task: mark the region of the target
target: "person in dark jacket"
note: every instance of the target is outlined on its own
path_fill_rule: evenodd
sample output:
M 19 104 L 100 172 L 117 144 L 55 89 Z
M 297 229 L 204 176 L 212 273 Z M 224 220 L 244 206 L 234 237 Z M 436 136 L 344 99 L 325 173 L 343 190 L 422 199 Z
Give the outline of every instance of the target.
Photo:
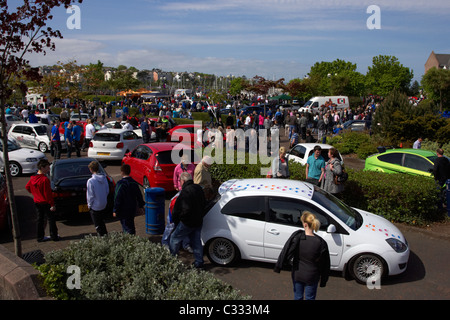
M 182 172 L 180 178 L 181 190 L 173 208 L 172 215 L 172 219 L 175 225 L 175 229 L 170 237 L 169 247 L 172 255 L 178 254 L 181 244 L 186 237 L 189 237 L 189 242 L 195 258 L 194 267 L 198 268 L 202 268 L 204 263 L 203 258 L 203 248 L 201 240 L 201 232 L 205 210 L 206 201 L 203 189 L 200 185 L 193 183 L 191 174 L 187 172 Z
M 286 243 L 279 257 L 274 269 L 278 274 L 282 268 L 292 263 L 292 277 L 295 300 L 315 300 L 318 285 L 320 281 L 320 287 L 325 287 L 328 280 L 330 267 L 330 260 L 328 246 L 325 240 L 313 232 L 319 229 L 320 223 L 312 213 L 306 211 L 302 214 L 301 221 L 305 230 L 300 230 L 293 233 Z
M 131 234 L 136 234 L 134 219 L 138 210 L 143 210 L 145 203 L 138 184 L 134 179 L 130 177 L 131 167 L 124 163 L 121 167 L 121 171 L 122 179 L 117 182 L 115 189 L 113 216 L 118 218 L 120 221 L 122 226 L 123 232 Z

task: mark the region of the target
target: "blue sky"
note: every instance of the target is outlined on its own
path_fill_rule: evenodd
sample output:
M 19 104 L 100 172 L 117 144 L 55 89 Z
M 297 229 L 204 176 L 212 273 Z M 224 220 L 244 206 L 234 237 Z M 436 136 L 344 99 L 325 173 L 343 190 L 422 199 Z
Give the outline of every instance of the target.
M 62 8 L 54 9 L 54 19 L 48 24 L 62 32 L 65 39 L 56 41 L 57 50 L 44 56 L 36 55 L 27 56 L 33 65 L 51 65 L 59 61 L 77 60 L 79 64 L 101 61 L 107 66 L 116 67 L 121 64 L 142 69 L 160 68 L 166 71 L 181 72 L 185 71 L 251 77 L 257 75 L 272 79 L 284 78 L 288 80 L 304 77 L 315 62 L 339 59 L 356 63 L 359 71 L 364 74 L 372 63 L 372 58 L 380 54 L 396 56 L 403 65 L 413 70 L 415 79 L 420 80 L 424 72 L 424 65 L 432 49 L 437 53 L 450 53 L 450 0 L 240 0 L 192 0 L 184 1 L 162 0 L 84 0 L 81 6 L 81 30 L 68 30 L 66 23 L 71 15 Z M 366 23 L 371 14 L 365 11 L 371 4 L 380 7 L 381 29 L 369 30 Z

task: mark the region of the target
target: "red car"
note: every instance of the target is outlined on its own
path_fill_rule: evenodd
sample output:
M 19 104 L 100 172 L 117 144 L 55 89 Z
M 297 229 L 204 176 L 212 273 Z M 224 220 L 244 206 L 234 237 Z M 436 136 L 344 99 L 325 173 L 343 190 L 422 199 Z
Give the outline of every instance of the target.
M 6 180 L 4 176 L 0 174 L 0 231 L 5 230 L 8 225 L 9 216 L 9 204 Z
M 190 148 L 183 148 L 179 143 L 173 142 L 157 142 L 155 143 L 141 144 L 131 152 L 126 154 L 122 160 L 122 164 L 128 164 L 131 168 L 131 177 L 145 188 L 152 188 L 157 187 L 165 189 L 165 191 L 174 191 L 173 178 L 174 170 L 177 164 L 179 163 L 182 153 L 188 151 L 191 156 L 191 161 L 198 163 L 200 162 L 201 156 L 196 154 L 194 150 Z M 173 154 L 178 155 L 172 160 L 172 151 L 179 149 Z
M 201 129 L 203 128 L 199 125 L 191 124 L 181 124 L 173 128 L 168 131 L 167 140 L 169 142 L 180 142 L 184 141 L 186 142 L 190 141 L 191 146 L 196 146 L 198 145 L 197 140 L 197 130 Z

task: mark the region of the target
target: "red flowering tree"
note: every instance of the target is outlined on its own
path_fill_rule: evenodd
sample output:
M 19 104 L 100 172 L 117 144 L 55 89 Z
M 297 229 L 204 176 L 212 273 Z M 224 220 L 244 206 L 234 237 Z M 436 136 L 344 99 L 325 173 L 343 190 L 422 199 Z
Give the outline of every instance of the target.
M 7 146 L 7 133 L 5 117 L 5 105 L 7 100 L 16 88 L 24 92 L 27 92 L 26 83 L 17 80 L 25 78 L 39 81 L 40 77 L 38 68 L 30 68 L 29 61 L 25 59 L 25 54 L 46 54 L 46 50 L 55 50 L 54 38 L 62 38 L 61 32 L 47 26 L 47 21 L 53 18 L 51 14 L 53 8 L 63 6 L 67 8 L 76 2 L 81 4 L 82 0 L 23 0 L 23 4 L 13 9 L 9 7 L 7 0 L 0 0 L 0 98 L 1 120 L 1 137 L 3 146 Z M 9 160 L 7 148 L 3 148 L 3 155 L 10 207 L 12 227 L 16 255 L 22 257 L 21 239 L 14 197 L 14 192 L 9 167 Z

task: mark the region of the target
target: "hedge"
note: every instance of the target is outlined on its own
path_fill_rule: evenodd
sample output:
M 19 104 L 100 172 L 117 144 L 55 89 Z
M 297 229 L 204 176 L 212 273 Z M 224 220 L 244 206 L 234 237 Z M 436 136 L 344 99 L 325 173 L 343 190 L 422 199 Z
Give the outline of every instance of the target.
M 64 249 L 50 252 L 45 255 L 45 263 L 36 267 L 40 272 L 43 287 L 51 297 L 62 300 L 209 300 L 248 299 L 249 297 L 243 296 L 229 285 L 216 278 L 209 272 L 197 270 L 187 266 L 176 257 L 172 256 L 166 248 L 141 237 L 117 232 L 113 232 L 103 237 L 89 236 L 77 242 L 73 242 Z M 80 289 L 69 289 L 66 283 L 72 273 L 67 274 L 68 266 L 77 266 L 80 271 Z
M 393 174 L 347 169 L 349 178 L 345 185 L 344 191 L 339 197 L 347 204 L 353 207 L 368 211 L 384 217 L 390 221 L 415 225 L 424 225 L 430 222 L 440 221 L 445 219 L 446 214 L 437 207 L 439 193 L 434 180 L 426 177 L 400 174 Z M 265 178 L 261 173 L 261 168 L 269 168 L 269 165 L 254 164 L 238 165 L 229 165 L 214 163 L 210 169 L 212 177 L 219 183 L 238 178 Z M 300 164 L 291 161 L 289 165 L 290 179 L 305 181 L 305 167 Z

